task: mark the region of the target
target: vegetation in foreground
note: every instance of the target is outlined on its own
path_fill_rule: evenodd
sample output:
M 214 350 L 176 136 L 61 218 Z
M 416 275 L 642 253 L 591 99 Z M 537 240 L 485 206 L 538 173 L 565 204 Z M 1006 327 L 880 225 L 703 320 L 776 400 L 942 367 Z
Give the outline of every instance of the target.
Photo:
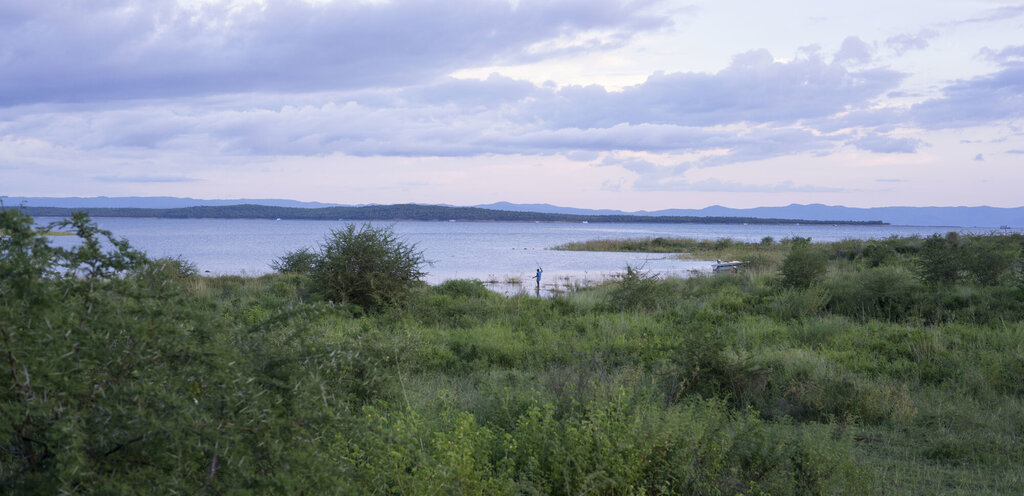
M 475 281 L 450 281 L 435 287 L 414 284 L 399 298 L 364 307 L 353 298 L 329 296 L 316 286 L 316 272 L 331 265 L 314 262 L 303 272 L 258 277 L 199 278 L 187 260 L 150 260 L 78 215 L 66 223 L 85 241 L 73 249 L 54 248 L 32 233 L 30 218 L 5 210 L 0 241 L 0 357 L 5 363 L 0 401 L 0 491 L 21 494 L 106 493 L 549 494 L 1017 494 L 1024 485 L 1024 282 L 1020 236 L 956 236 L 815 244 L 798 241 L 778 264 L 733 275 L 660 280 L 632 268 L 613 284 L 549 299 L 497 296 Z

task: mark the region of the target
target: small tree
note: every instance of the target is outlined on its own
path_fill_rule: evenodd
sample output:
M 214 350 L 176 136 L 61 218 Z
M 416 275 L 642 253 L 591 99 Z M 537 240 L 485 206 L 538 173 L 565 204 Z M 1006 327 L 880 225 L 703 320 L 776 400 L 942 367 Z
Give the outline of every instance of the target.
M 425 260 L 421 252 L 413 245 L 401 241 L 390 227 L 375 227 L 367 223 L 357 228 L 353 223 L 344 229 L 333 230 L 315 251 L 305 249 L 287 254 L 275 264 L 275 268 L 283 271 L 306 272 L 310 275 L 314 290 L 330 301 L 352 302 L 369 310 L 394 303 L 425 275 L 422 270 Z
M 923 281 L 932 285 L 950 284 L 958 282 L 965 265 L 966 256 L 963 252 L 960 239 L 957 233 L 951 232 L 944 237 L 935 233 L 923 242 L 919 253 L 918 264 L 918 271 Z
M 999 236 L 970 236 L 967 248 L 968 252 L 964 254 L 966 270 L 978 283 L 985 285 L 997 285 L 1005 275 L 1009 275 L 1014 264 L 1020 257 L 1020 248 L 1007 237 Z
M 827 266 L 827 261 L 824 253 L 819 249 L 811 245 L 810 238 L 795 238 L 792 243 L 791 251 L 782 264 L 781 270 L 784 283 L 788 286 L 792 287 L 807 288 L 825 273 Z
M 318 257 L 318 255 L 308 248 L 303 248 L 298 250 L 290 252 L 285 255 L 274 260 L 271 264 L 271 268 L 276 271 L 282 273 L 293 273 L 311 275 Z

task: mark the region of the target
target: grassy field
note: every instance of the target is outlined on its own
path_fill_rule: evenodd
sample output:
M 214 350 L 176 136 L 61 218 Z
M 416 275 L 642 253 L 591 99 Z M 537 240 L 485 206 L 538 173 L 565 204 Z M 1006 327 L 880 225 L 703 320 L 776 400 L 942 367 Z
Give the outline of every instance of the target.
M 324 302 L 304 274 L 276 274 L 256 278 L 195 276 L 182 261 L 159 261 L 126 276 L 79 288 L 49 307 L 39 296 L 53 281 L 24 282 L 30 293 L 8 283 L 2 323 L 6 341 L 2 352 L 17 362 L 4 398 L 1 488 L 25 492 L 91 492 L 101 486 L 127 492 L 156 486 L 179 492 L 392 494 L 1020 494 L 1024 488 L 1024 298 L 1020 237 L 1006 236 L 745 245 L 736 252 L 781 259 L 738 274 L 662 280 L 631 270 L 612 283 L 547 299 L 493 294 L 477 281 L 450 281 L 435 287 L 418 285 L 399 302 L 372 312 L 353 304 Z

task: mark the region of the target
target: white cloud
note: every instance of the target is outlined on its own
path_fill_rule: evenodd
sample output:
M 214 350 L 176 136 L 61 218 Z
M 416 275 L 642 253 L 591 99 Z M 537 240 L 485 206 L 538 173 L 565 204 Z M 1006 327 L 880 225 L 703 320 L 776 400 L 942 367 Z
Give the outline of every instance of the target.
M 636 33 L 663 27 L 668 20 L 645 13 L 654 0 L 563 0 L 555 3 L 541 0 L 398 0 L 382 3 L 277 1 L 241 3 L 201 3 L 186 7 L 173 0 L 107 0 L 100 2 L 27 3 L 20 0 L 1 0 L 0 15 L 6 24 L 0 32 L 0 105 L 14 105 L 45 101 L 90 101 L 135 98 L 162 98 L 245 92 L 299 92 L 413 84 L 439 77 L 463 67 L 501 62 L 535 60 L 559 54 L 557 50 L 527 50 L 539 43 L 598 31 L 622 44 Z M 601 44 L 586 46 L 588 50 L 601 50 Z

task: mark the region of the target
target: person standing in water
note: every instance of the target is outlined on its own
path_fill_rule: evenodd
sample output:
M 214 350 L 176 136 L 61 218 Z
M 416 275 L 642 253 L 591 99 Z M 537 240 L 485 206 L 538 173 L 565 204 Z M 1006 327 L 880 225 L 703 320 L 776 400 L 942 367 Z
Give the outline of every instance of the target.
M 541 269 L 543 268 L 538 268 L 535 276 L 537 288 L 538 289 L 540 288 L 540 284 L 543 270 Z

